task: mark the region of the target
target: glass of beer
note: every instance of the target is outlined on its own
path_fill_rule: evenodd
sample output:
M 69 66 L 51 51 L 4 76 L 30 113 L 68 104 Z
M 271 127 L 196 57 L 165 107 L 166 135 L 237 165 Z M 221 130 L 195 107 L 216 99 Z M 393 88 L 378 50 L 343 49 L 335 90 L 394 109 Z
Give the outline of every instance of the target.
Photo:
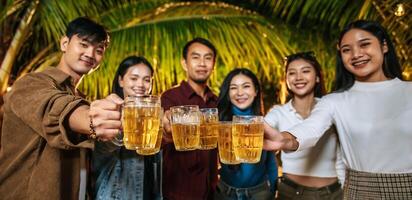
M 162 141 L 163 133 L 163 127 L 162 122 L 160 122 L 159 131 L 158 130 L 157 140 L 155 145 L 154 148 L 139 148 L 135 151 L 139 154 L 142 155 L 153 155 L 159 152 L 160 150 L 161 145 Z M 160 119 L 162 119 L 163 115 L 163 108 L 161 108 Z
M 201 117 L 200 130 L 200 142 L 199 149 L 204 150 L 213 149 L 217 147 L 218 127 L 219 129 L 218 123 L 219 119 L 218 118 L 218 109 L 216 108 L 204 108 L 200 109 L 200 111 L 202 113 Z
M 234 151 L 232 139 L 232 122 L 230 121 L 220 121 L 218 127 L 218 149 L 219 153 L 220 161 L 225 164 L 238 164 L 240 163 L 236 158 Z
M 232 138 L 233 140 L 234 150 L 237 160 L 243 163 L 256 163 L 260 161 L 263 144 L 264 129 L 264 125 L 263 116 L 246 115 L 248 116 L 233 116 Z
M 129 96 L 126 97 L 122 112 L 123 138 L 123 142 L 126 149 L 133 150 L 149 148 L 149 149 L 154 148 L 156 144 L 161 121 L 160 114 L 161 113 L 160 98 L 156 96 Z
M 171 113 L 171 117 L 172 135 L 174 144 L 177 151 L 185 151 L 198 149 L 199 145 L 200 133 L 200 120 L 201 116 L 198 105 L 185 105 L 183 106 L 175 106 L 170 108 Z

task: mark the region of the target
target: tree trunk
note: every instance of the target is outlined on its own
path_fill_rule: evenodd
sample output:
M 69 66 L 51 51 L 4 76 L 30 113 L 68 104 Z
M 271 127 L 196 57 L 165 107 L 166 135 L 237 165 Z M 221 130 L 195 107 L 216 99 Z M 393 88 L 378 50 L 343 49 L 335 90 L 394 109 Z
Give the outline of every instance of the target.
M 40 2 L 40 0 L 33 0 L 27 9 L 25 14 L 20 22 L 19 26 L 17 29 L 9 48 L 8 49 L 5 56 L 0 68 L 0 94 L 4 94 L 8 86 L 8 83 L 11 71 L 16 58 L 29 31 L 31 27 L 32 22 L 37 9 Z

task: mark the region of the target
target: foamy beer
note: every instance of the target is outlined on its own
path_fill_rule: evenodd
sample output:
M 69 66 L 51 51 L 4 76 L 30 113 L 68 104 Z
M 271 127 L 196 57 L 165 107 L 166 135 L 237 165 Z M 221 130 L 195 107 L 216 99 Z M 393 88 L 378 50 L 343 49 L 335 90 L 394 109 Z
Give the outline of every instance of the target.
M 149 148 L 154 148 L 156 144 L 160 125 L 161 121 L 160 116 L 161 110 L 159 97 L 155 96 L 128 96 L 125 100 L 122 113 L 123 135 L 123 142 L 126 149 L 134 150 L 141 149 Z
M 135 151 L 139 154 L 142 155 L 152 155 L 158 153 L 160 150 L 162 140 L 163 136 L 163 127 L 161 121 L 160 124 L 159 129 L 156 142 L 154 147 L 152 148 L 139 148 Z M 163 108 L 161 108 L 160 119 L 162 119 L 163 115 Z
M 236 158 L 234 151 L 232 139 L 232 122 L 230 121 L 220 121 L 218 127 L 218 149 L 219 153 L 220 161 L 225 164 L 238 164 L 240 163 Z
M 174 144 L 177 151 L 183 151 L 194 150 L 199 147 L 200 131 L 200 113 L 198 105 L 186 105 L 184 106 L 175 106 L 170 108 L 171 114 L 172 135 Z
M 263 143 L 264 129 L 263 116 L 254 116 L 250 115 L 248 116 L 233 116 L 232 138 L 233 140 L 234 150 L 237 160 L 244 163 L 256 163 L 260 161 Z
M 203 108 L 201 109 L 200 110 L 201 114 L 200 133 L 200 142 L 199 149 L 205 150 L 217 148 L 218 127 L 218 109 L 216 108 Z

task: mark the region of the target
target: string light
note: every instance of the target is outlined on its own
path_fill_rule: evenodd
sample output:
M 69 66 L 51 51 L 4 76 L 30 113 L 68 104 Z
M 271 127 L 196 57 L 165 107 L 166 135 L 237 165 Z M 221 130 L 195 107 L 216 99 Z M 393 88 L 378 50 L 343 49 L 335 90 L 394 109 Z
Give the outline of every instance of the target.
M 399 17 L 401 17 L 405 15 L 405 8 L 403 4 L 401 3 L 399 3 L 398 5 L 397 3 L 394 14 Z

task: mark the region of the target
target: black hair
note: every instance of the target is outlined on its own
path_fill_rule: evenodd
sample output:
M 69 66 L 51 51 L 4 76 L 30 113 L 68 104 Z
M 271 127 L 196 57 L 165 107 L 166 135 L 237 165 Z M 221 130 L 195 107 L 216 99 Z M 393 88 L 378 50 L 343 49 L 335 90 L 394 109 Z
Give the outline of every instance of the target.
M 133 66 L 139 64 L 143 64 L 147 66 L 150 70 L 151 72 L 151 76 L 153 76 L 153 72 L 154 72 L 152 65 L 150 63 L 145 57 L 141 56 L 130 56 L 126 58 L 120 63 L 120 64 L 116 72 L 113 82 L 112 92 L 118 95 L 119 97 L 124 98 L 123 89 L 120 85 L 119 82 L 119 77 L 123 77 L 127 72 L 128 69 Z
M 401 66 L 396 56 L 396 52 L 393 44 L 389 36 L 386 31 L 379 23 L 372 21 L 361 20 L 357 20 L 347 25 L 342 31 L 339 38 L 338 43 L 339 48 L 343 37 L 349 30 L 354 29 L 358 29 L 366 31 L 374 35 L 379 41 L 382 45 L 386 43 L 388 50 L 384 55 L 384 59 L 382 68 L 384 73 L 387 78 L 394 78 L 396 77 L 403 80 Z M 338 48 L 337 53 L 337 59 L 335 81 L 335 85 L 334 90 L 339 92 L 344 91 L 352 87 L 355 81 L 355 76 L 350 72 L 346 69 L 342 61 L 341 53 Z
M 80 17 L 73 20 L 68 24 L 66 32 L 66 36 L 70 39 L 75 35 L 83 39 L 85 39 L 89 42 L 94 44 L 103 43 L 105 47 L 108 46 L 110 38 L 108 31 L 101 25 L 90 19 L 86 17 Z
M 233 78 L 237 75 L 241 74 L 249 77 L 252 81 L 256 90 L 257 95 L 254 99 L 252 105 L 251 104 L 253 115 L 263 115 L 263 109 L 261 89 L 260 84 L 256 76 L 253 72 L 248 69 L 244 68 L 236 68 L 228 73 L 223 82 L 220 88 L 220 91 L 218 99 L 218 105 L 217 107 L 219 111 L 219 120 L 224 121 L 228 121 L 232 120 L 233 113 L 232 110 L 232 104 L 230 100 L 229 92 L 230 88 L 230 84 Z
M 286 74 L 290 64 L 290 63 L 296 60 L 302 59 L 303 60 L 310 64 L 315 70 L 316 75 L 319 79 L 319 81 L 315 83 L 314 92 L 314 96 L 319 98 L 326 94 L 326 91 L 324 87 L 324 81 L 320 63 L 317 60 L 315 56 L 313 51 L 308 51 L 310 52 L 299 52 L 285 57 L 285 64 L 284 62 L 285 68 L 285 72 Z M 293 91 L 292 91 L 288 88 L 287 87 L 288 95 L 287 100 L 290 100 L 294 95 Z
M 211 42 L 206 39 L 198 37 L 186 43 L 183 49 L 183 57 L 186 61 L 187 60 L 187 56 L 188 52 L 190 46 L 195 43 L 199 43 L 206 46 L 210 49 L 211 49 L 214 55 L 213 56 L 215 60 L 217 53 L 217 51 L 215 47 Z

